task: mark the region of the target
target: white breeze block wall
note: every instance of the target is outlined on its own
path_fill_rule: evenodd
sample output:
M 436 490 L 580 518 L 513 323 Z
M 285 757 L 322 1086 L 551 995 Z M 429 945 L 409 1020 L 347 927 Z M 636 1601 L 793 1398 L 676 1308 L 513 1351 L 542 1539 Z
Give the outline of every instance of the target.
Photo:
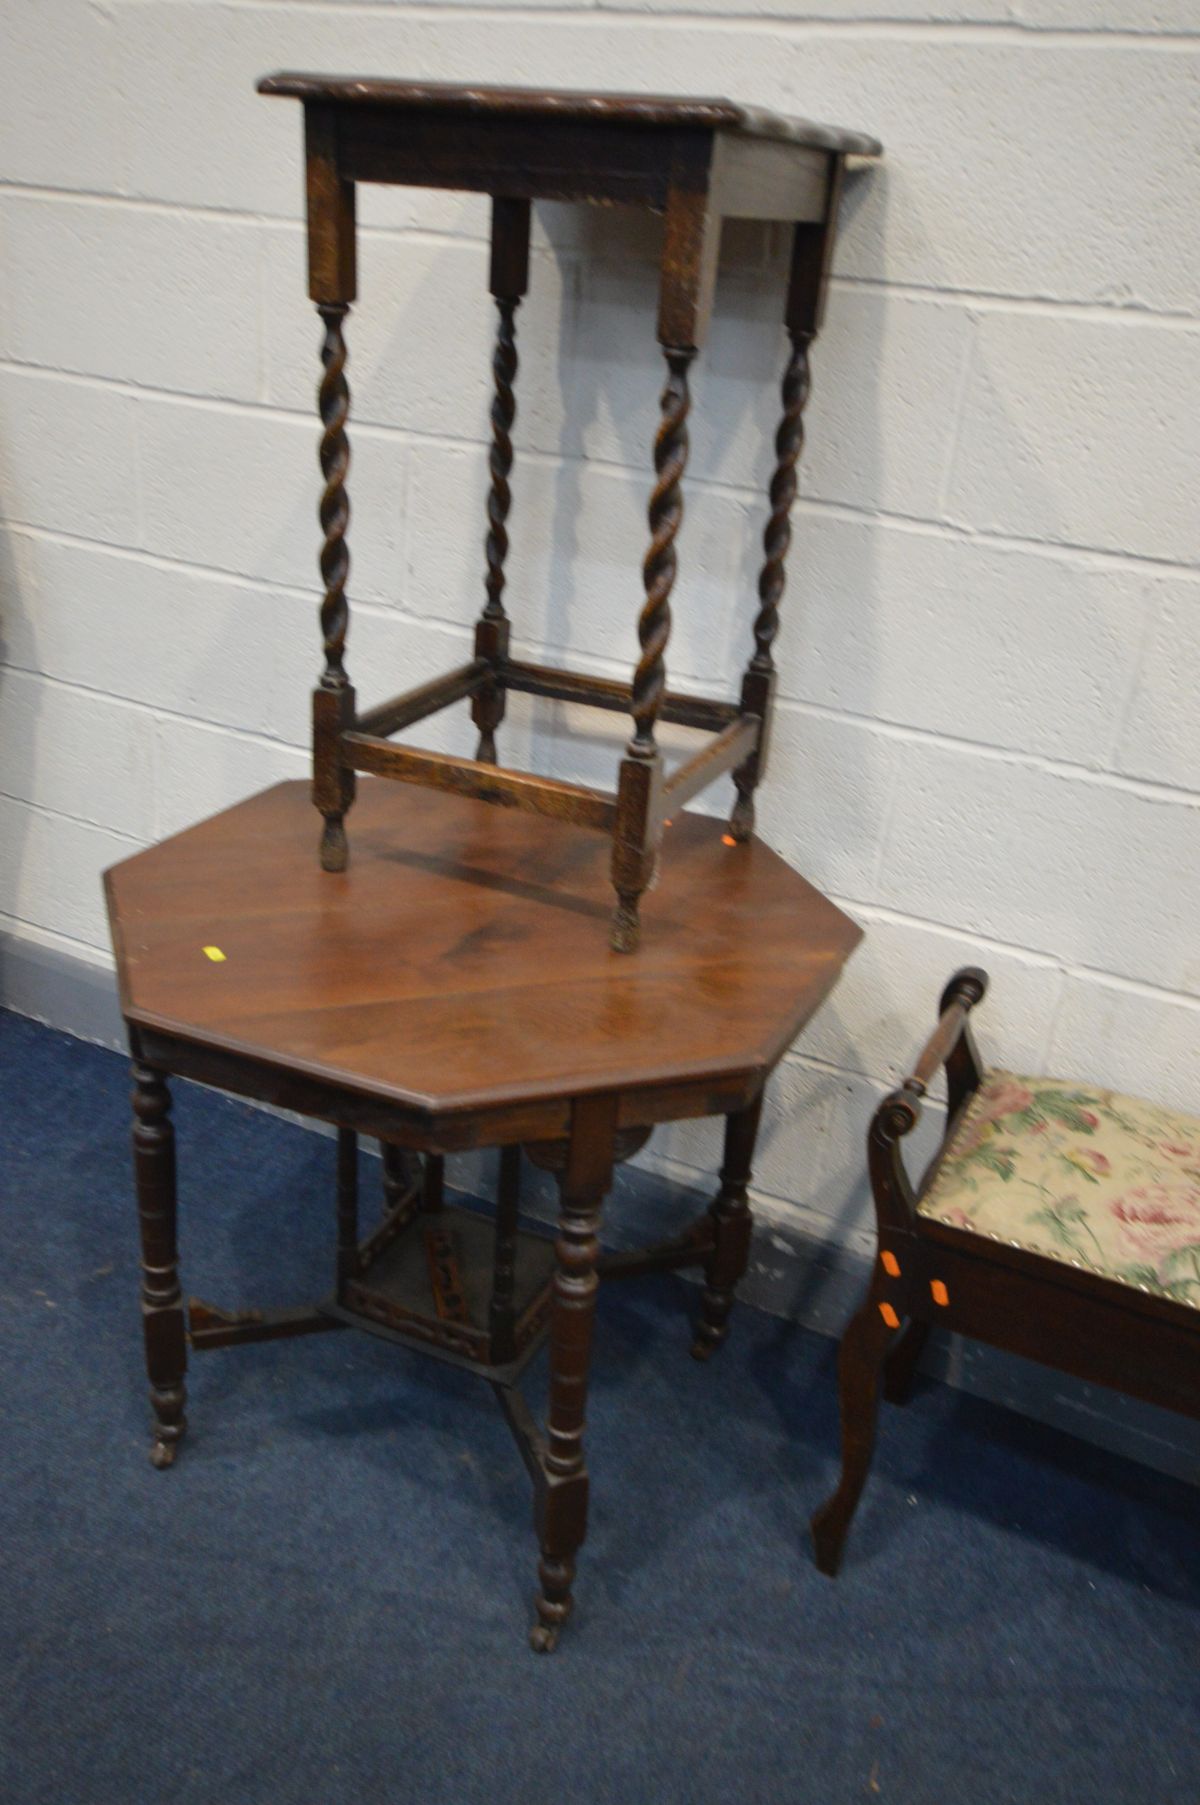
M 797 535 L 779 642 L 782 700 L 760 825 L 768 841 L 864 923 L 866 943 L 774 1084 L 757 1183 L 764 1213 L 852 1245 L 863 1233 L 863 1132 L 875 1100 L 912 1058 L 942 980 L 963 960 L 992 971 L 985 1042 L 1000 1061 L 1064 1069 L 1200 1109 L 1200 722 L 1200 408 L 1200 18 L 1188 0 L 680 0 L 410 5 L 373 0 L 9 0 L 0 22 L 0 491 L 4 666 L 0 676 L 0 926 L 93 962 L 109 959 L 98 877 L 104 865 L 306 765 L 308 691 L 318 667 L 315 558 L 317 321 L 304 295 L 299 107 L 254 96 L 255 77 L 278 66 L 523 83 L 722 93 L 878 133 L 887 162 L 850 187 L 826 333 L 817 347 Z M 479 601 L 493 310 L 486 290 L 486 204 L 477 198 L 364 191 L 360 298 L 348 326 L 353 403 L 351 668 L 367 704 L 464 658 Z M 631 215 L 541 207 L 521 345 L 510 599 L 522 650 L 624 675 L 632 663 L 661 362 L 653 334 L 655 226 Z M 784 234 L 747 226 L 728 233 L 713 340 L 700 361 L 670 670 L 682 685 L 732 689 L 747 653 L 780 371 Z M 609 776 L 621 725 L 511 702 L 504 751 L 561 775 Z M 686 1179 L 715 1164 L 714 1132 L 693 1126 L 662 1135 L 651 1157 Z M 438 744 L 470 751 L 465 710 L 432 726 Z

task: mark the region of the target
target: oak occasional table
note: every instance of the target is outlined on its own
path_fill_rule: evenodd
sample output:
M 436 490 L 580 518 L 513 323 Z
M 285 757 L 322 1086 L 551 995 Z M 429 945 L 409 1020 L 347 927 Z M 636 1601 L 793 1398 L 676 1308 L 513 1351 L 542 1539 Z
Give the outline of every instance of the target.
M 720 1343 L 750 1245 L 747 1185 L 765 1079 L 830 989 L 859 938 L 859 928 L 761 843 L 732 844 L 719 821 L 684 813 L 675 819 L 661 883 L 646 900 L 648 935 L 635 959 L 612 952 L 598 927 L 610 912 L 606 838 L 584 828 L 464 798 L 367 780 L 357 799 L 354 869 L 333 875 L 312 859 L 308 785 L 284 783 L 112 868 L 105 881 L 133 1065 L 134 1152 L 143 1264 L 142 1302 L 157 1466 L 172 1464 L 184 1433 L 186 1351 L 355 1326 L 469 1368 L 493 1384 L 532 1478 L 541 1558 L 533 1646 L 551 1649 L 570 1610 L 576 1553 L 584 1538 L 589 1488 L 582 1438 L 598 1280 L 676 1266 L 703 1268 L 695 1351 L 703 1357 Z M 175 1158 L 168 1080 L 176 1074 L 336 1124 L 336 1275 L 330 1297 L 291 1310 L 225 1310 L 183 1299 L 177 1272 Z M 632 1253 L 600 1252 L 601 1211 L 615 1163 L 642 1145 L 656 1123 L 719 1114 L 726 1118 L 724 1165 L 713 1204 L 678 1240 Z M 501 1149 L 495 1217 L 447 1205 L 440 1194 L 443 1156 L 476 1146 Z M 556 1173 L 562 1205 L 555 1238 L 518 1221 L 520 1164 L 527 1157 Z M 369 1235 L 359 1231 L 357 1137 L 365 1132 L 383 1143 L 385 1214 Z M 549 1404 L 543 1433 L 516 1385 L 523 1367 L 549 1334 Z
M 822 322 L 845 168 L 850 159 L 875 159 L 882 147 L 870 136 L 716 98 L 535 90 L 281 72 L 261 80 L 259 92 L 299 100 L 304 107 L 309 291 L 323 322 L 320 444 L 324 668 L 313 698 L 313 799 L 324 820 L 319 853 L 326 870 L 341 871 L 351 854 L 346 824 L 359 772 L 438 787 L 604 831 L 611 838 L 612 946 L 625 953 L 638 947 L 641 898 L 654 879 L 667 820 L 720 777 L 732 774 L 736 793 L 729 834 L 741 842 L 753 833 L 755 790 L 766 769 L 775 681 L 773 659 L 809 382 L 809 350 Z M 345 322 L 356 293 L 356 196 L 362 182 L 482 192 L 492 197 L 489 287 L 497 308 L 484 603 L 469 662 L 432 681 L 360 711 L 347 663 L 350 397 Z M 504 599 L 517 372 L 515 313 L 528 288 L 531 202 L 539 199 L 639 206 L 664 217 L 657 330 L 667 367 L 656 440 L 636 663 L 630 683 L 513 659 Z M 784 368 L 752 647 L 736 700 L 669 692 L 665 666 L 688 446 L 689 369 L 708 332 L 723 222 L 730 217 L 784 222 L 792 231 L 792 255 L 782 314 L 791 346 Z M 509 690 L 629 712 L 633 728 L 613 792 L 497 767 L 497 737 Z M 392 735 L 468 698 L 479 739 L 473 760 L 395 744 Z M 655 739 L 658 719 L 707 731 L 712 738 L 668 776 Z

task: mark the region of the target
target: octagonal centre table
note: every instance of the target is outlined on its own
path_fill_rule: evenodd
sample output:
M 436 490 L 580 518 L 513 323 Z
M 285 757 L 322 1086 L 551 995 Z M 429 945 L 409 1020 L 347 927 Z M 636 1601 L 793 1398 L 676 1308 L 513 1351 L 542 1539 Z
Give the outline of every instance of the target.
M 355 1326 L 472 1369 L 493 1384 L 533 1480 L 540 1555 L 533 1647 L 550 1650 L 571 1608 L 576 1555 L 585 1535 L 588 1489 L 583 1434 L 598 1281 L 653 1269 L 699 1266 L 705 1276 L 693 1351 L 702 1358 L 719 1345 L 749 1253 L 751 1219 L 747 1195 L 764 1081 L 832 987 L 861 930 L 757 839 L 736 845 L 719 820 L 682 813 L 671 826 L 672 855 L 647 903 L 655 927 L 637 960 L 612 952 L 596 929 L 609 913 L 606 839 L 582 828 L 433 791 L 408 792 L 374 779 L 362 784 L 355 865 L 342 875 L 320 870 L 310 856 L 308 785 L 283 783 L 113 867 L 105 882 L 133 1064 L 134 1154 L 143 1261 L 142 1303 L 157 1466 L 171 1465 L 184 1433 L 186 1350 Z M 294 1309 L 225 1311 L 183 1297 L 177 1272 L 174 1139 L 167 1078 L 186 1077 L 337 1125 L 337 1282 L 330 1298 Z M 601 1252 L 601 1212 L 615 1164 L 642 1146 L 656 1123 L 719 1114 L 726 1118 L 724 1161 L 714 1202 L 681 1237 L 633 1252 Z M 469 1148 L 501 1149 L 495 1218 L 442 1201 L 444 1155 Z M 523 1156 L 556 1173 L 562 1203 L 553 1239 L 518 1221 L 518 1179 Z M 357 1137 L 365 1132 L 383 1143 L 385 1215 L 365 1239 L 359 1233 Z M 549 1335 L 549 1401 L 544 1432 L 516 1386 L 522 1369 Z

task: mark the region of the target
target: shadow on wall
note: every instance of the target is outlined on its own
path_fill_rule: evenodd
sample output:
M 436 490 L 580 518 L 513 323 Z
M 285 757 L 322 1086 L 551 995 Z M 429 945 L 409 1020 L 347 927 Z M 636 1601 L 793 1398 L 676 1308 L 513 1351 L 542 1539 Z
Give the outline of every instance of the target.
M 6 798 L 29 794 L 26 774 L 8 760 L 25 761 L 33 759 L 32 737 L 6 731 L 3 736 L 6 752 L 5 769 L 0 778 L 0 809 L 4 825 L 0 838 L 0 914 L 20 918 L 21 877 L 24 870 L 28 825 L 27 811 L 6 802 Z M 0 524 L 0 719 L 10 720 L 15 705 L 11 667 L 18 643 L 33 637 L 27 594 L 27 574 L 20 567 L 17 537 L 11 528 Z M 0 487 L 0 497 L 8 496 L 7 484 Z

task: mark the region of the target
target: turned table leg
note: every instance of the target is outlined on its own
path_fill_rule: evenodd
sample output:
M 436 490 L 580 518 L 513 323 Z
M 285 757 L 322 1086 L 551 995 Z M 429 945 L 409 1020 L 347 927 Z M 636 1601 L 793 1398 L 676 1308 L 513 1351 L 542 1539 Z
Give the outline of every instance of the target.
M 500 1364 L 513 1359 L 516 1353 L 514 1297 L 519 1218 L 521 1151 L 518 1144 L 501 1148 L 495 1227 L 493 1267 L 493 1287 L 489 1310 L 489 1324 L 493 1362 Z
M 531 1646 L 538 1652 L 551 1652 L 571 1611 L 576 1554 L 586 1535 L 588 1480 L 583 1441 L 586 1400 L 597 1289 L 598 1234 L 604 1198 L 612 1180 L 615 1129 L 615 1099 L 602 1097 L 582 1099 L 574 1104 L 566 1166 L 559 1180 L 561 1197 L 550 1343 L 549 1407 L 543 1469 L 535 1513 L 540 1550 L 537 1620 L 530 1634 Z
M 421 1206 L 422 1213 L 432 1215 L 438 1214 L 444 1207 L 444 1156 L 430 1153 L 425 1155 L 422 1183 Z
M 705 1361 L 728 1336 L 728 1323 L 737 1285 L 745 1273 L 751 1245 L 752 1216 L 746 1193 L 752 1176 L 752 1162 L 762 1105 L 762 1092 L 749 1106 L 726 1117 L 725 1148 L 718 1195 L 708 1211 L 713 1231 L 713 1250 L 705 1266 L 705 1284 L 691 1354 Z
M 142 1280 L 141 1293 L 145 1353 L 154 1423 L 151 1461 L 162 1469 L 172 1464 L 186 1427 L 185 1405 L 186 1339 L 185 1315 L 177 1271 L 175 1154 L 168 1085 L 159 1073 L 135 1060 L 132 1065 L 133 1149 L 141 1245 Z
M 384 1210 L 386 1215 L 392 1215 L 408 1197 L 414 1187 L 424 1180 L 419 1158 L 408 1150 L 386 1141 L 381 1141 L 380 1146 L 383 1175 Z

